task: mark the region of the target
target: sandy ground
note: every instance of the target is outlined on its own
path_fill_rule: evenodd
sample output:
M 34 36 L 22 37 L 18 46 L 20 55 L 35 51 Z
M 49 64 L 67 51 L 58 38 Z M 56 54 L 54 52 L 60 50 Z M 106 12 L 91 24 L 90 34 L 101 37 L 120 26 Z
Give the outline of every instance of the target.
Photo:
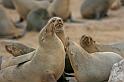
M 113 11 L 110 10 L 109 13 L 109 17 L 105 18 L 101 20 L 89 20 L 81 19 L 80 12 L 79 13 L 80 8 L 81 0 L 71 0 L 71 6 L 70 6 L 72 13 L 73 18 L 74 18 L 78 19 L 82 21 L 82 23 L 65 23 L 64 28 L 65 26 L 65 29 L 66 35 L 70 37 L 70 39 L 71 39 L 77 42 L 78 44 L 79 42 L 79 40 L 81 36 L 85 34 L 88 35 L 92 36 L 94 39 L 95 40 L 99 43 L 104 44 L 109 44 L 113 43 L 124 42 L 124 7 L 121 7 L 119 10 Z M 29 32 L 22 38 L 18 39 L 18 41 L 28 46 L 36 48 L 38 44 L 37 40 L 38 34 L 38 32 Z M 17 21 L 19 18 L 19 17 L 16 11 L 14 10 L 8 10 L 7 8 L 8 15 L 13 21 Z M 8 53 L 6 53 L 3 46 L 0 46 L 0 50 L 1 54 L 0 55 L 8 55 Z

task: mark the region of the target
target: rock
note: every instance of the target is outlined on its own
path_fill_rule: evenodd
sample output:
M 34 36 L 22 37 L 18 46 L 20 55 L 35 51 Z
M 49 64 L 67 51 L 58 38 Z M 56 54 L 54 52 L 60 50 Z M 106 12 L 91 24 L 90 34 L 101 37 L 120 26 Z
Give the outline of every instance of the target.
M 111 73 L 109 79 L 109 81 L 107 82 L 124 82 L 124 59 L 122 60 L 118 63 L 115 63 L 112 68 Z

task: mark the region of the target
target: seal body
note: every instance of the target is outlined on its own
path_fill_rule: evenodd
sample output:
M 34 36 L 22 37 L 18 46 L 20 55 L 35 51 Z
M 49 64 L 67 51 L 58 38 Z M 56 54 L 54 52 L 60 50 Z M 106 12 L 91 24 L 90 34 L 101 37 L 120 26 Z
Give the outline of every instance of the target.
M 109 9 L 115 0 L 85 0 L 82 4 L 80 10 L 80 11 L 82 18 L 91 19 L 100 19 L 108 15 L 107 14 L 107 13 Z
M 6 13 L 5 9 L 2 7 L 0 7 L 0 30 L 1 28 L 0 33 L 0 37 L 3 38 L 17 38 L 23 36 L 25 33 L 25 29 L 17 29 L 15 25 L 9 18 Z
M 69 41 L 69 46 L 67 50 L 68 55 L 72 66 L 75 74 L 75 76 L 78 81 L 79 82 L 101 82 L 106 81 L 108 80 L 111 69 L 114 63 L 116 63 L 123 59 L 122 57 L 115 53 L 111 52 L 98 52 L 91 54 L 88 53 L 82 48 L 77 44 L 71 41 Z
M 34 30 L 35 31 L 39 31 L 45 26 L 47 22 L 50 18 L 48 13 L 46 9 L 39 8 L 37 9 L 31 10 L 29 14 L 27 16 L 27 30 L 30 31 Z
M 11 82 L 9 81 L 16 82 L 56 82 L 62 74 L 64 70 L 64 65 L 65 53 L 64 46 L 61 41 L 57 36 L 55 33 L 56 28 L 63 25 L 62 20 L 61 18 L 55 17 L 51 19 L 47 24 L 41 31 L 39 37 L 39 45 L 35 52 L 33 54 L 35 55 L 32 58 L 32 60 L 26 62 L 20 63 L 17 65 L 11 66 L 4 69 L 0 70 L 0 81 L 3 82 Z M 35 69 L 33 68 L 34 66 L 35 68 Z
M 27 15 L 30 11 L 34 9 L 41 8 L 46 9 L 49 5 L 50 3 L 47 1 L 42 1 L 28 0 L 12 0 L 14 4 L 17 11 L 22 19 L 26 19 Z
M 11 9 L 15 9 L 14 5 L 12 1 L 13 0 L 2 0 L 2 3 L 4 7 Z
M 48 13 L 49 11 L 50 16 L 56 16 L 60 17 L 64 20 L 67 20 L 70 16 L 71 14 L 69 6 L 70 8 L 70 0 L 54 0 L 51 4 L 48 9 Z

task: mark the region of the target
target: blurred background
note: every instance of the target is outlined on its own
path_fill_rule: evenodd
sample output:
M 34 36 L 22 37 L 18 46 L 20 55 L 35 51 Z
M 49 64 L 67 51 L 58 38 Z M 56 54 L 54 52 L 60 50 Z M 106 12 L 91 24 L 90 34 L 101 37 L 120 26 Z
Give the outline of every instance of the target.
M 114 10 L 109 10 L 109 16 L 100 20 L 92 20 L 82 19 L 80 15 L 80 10 L 81 2 L 82 4 L 83 0 L 70 0 L 71 2 L 70 8 L 71 8 L 73 18 L 78 19 L 84 21 L 81 23 L 73 23 L 65 22 L 65 24 L 64 26 L 66 35 L 70 37 L 70 39 L 71 39 L 77 42 L 78 43 L 79 43 L 79 39 L 80 39 L 82 35 L 87 34 L 85 35 L 90 35 L 95 41 L 101 44 L 109 44 L 121 42 L 124 42 L 124 35 L 123 37 L 124 31 L 124 6 L 122 6 L 118 9 L 113 11 Z M 37 38 L 39 33 L 37 32 L 32 31 L 30 32 L 26 32 L 25 36 L 18 39 L 14 39 L 18 41 L 19 41 L 19 42 L 29 46 L 30 47 L 36 48 L 38 43 L 37 40 L 38 40 Z M 19 20 L 19 16 L 16 10 L 9 9 L 5 8 L 6 11 L 8 16 L 14 21 L 15 21 Z M 0 47 L 1 47 L 0 52 L 1 50 L 1 55 L 4 55 L 9 53 L 4 52 L 4 49 L 2 45 Z M 0 4 L 1 7 L 3 5 L 1 4 Z M 0 40 L 4 40 L 2 39 L 0 39 Z M 2 30 L 1 28 L 0 30 Z

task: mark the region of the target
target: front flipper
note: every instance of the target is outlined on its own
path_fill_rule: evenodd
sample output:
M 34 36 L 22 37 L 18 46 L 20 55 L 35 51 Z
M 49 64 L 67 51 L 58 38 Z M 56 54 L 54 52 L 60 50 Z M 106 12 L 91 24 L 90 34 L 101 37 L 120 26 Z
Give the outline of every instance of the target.
M 3 61 L 1 65 L 1 69 L 5 68 L 10 66 L 19 65 L 22 63 L 27 62 L 25 61 L 30 61 L 34 55 L 35 52 L 32 52 L 30 53 L 16 57 L 13 57 Z
M 31 52 L 35 50 L 34 48 L 31 48 L 21 43 L 11 40 L 5 40 L 1 42 L 4 44 L 6 51 L 14 56 L 14 57 L 26 54 Z

